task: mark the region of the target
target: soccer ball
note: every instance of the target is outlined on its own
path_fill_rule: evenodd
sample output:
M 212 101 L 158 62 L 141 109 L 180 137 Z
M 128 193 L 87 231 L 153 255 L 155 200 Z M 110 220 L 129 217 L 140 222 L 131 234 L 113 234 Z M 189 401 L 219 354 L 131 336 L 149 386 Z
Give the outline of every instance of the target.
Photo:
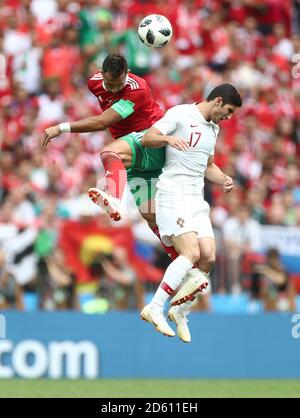
M 169 42 L 172 36 L 172 28 L 171 24 L 167 18 L 161 15 L 156 14 L 152 14 L 145 17 L 140 23 L 138 27 L 138 35 L 140 39 L 143 43 L 149 47 L 156 47 L 156 48 L 164 46 Z

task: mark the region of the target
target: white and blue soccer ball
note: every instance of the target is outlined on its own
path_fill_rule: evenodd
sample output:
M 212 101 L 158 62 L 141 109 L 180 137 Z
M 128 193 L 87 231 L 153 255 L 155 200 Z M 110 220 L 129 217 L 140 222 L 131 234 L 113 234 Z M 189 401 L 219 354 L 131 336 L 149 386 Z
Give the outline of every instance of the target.
M 140 39 L 143 43 L 149 47 L 153 47 L 158 48 L 167 45 L 171 39 L 172 35 L 172 27 L 170 21 L 164 16 L 156 14 L 152 14 L 147 16 L 143 18 L 138 27 L 138 35 Z

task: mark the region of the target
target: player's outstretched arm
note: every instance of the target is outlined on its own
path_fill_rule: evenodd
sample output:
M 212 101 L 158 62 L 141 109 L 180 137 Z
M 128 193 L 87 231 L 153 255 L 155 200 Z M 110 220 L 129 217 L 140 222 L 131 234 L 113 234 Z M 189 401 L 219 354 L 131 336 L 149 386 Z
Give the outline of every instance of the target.
M 159 130 L 153 127 L 151 127 L 143 137 L 141 143 L 142 146 L 152 148 L 158 148 L 163 147 L 169 145 L 181 151 L 188 150 L 188 145 L 185 141 L 174 136 L 167 135 L 163 135 Z
M 229 176 L 224 173 L 214 162 L 214 157 L 210 156 L 208 160 L 208 163 L 207 168 L 205 172 L 205 178 L 206 178 L 212 182 L 218 184 L 223 185 L 223 189 L 224 193 L 228 193 L 229 192 L 233 189 L 234 185 L 233 179 Z
M 78 133 L 95 132 L 105 130 L 113 124 L 118 122 L 122 120 L 122 116 L 113 109 L 109 108 L 100 115 L 96 116 L 89 117 L 78 121 L 62 123 L 51 127 L 47 128 L 44 133 L 41 146 L 45 148 L 52 139 L 58 136 L 62 133 L 68 132 L 71 133 Z

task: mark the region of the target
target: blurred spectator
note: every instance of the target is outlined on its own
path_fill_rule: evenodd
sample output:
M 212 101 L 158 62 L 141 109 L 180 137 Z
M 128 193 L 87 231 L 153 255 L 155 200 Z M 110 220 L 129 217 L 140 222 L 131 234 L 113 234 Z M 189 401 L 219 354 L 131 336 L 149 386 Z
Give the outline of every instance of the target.
M 124 32 L 120 34 L 116 35 L 112 38 L 112 45 L 122 45 L 123 47 L 121 51 L 126 58 L 131 72 L 137 75 L 142 77 L 149 73 L 151 69 L 151 50 L 146 46 L 142 43 L 136 35 L 137 28 L 144 15 L 139 15 L 134 16 L 132 25 Z
M 29 190 L 30 192 L 29 186 L 25 184 L 15 188 L 11 190 L 6 199 L 6 200 L 10 202 L 13 208 L 12 211 L 12 215 L 15 223 L 22 227 L 26 226 L 33 225 L 36 219 L 36 215 L 35 210 L 33 203 L 29 200 Z
M 31 47 L 24 51 L 21 51 L 15 58 L 13 62 L 13 70 L 15 74 L 15 80 L 28 92 L 32 94 L 39 94 L 41 87 L 41 62 L 43 50 L 39 45 L 37 40 L 37 36 L 35 32 L 31 32 Z
M 144 302 L 143 288 L 142 284 L 136 276 L 136 272 L 135 271 L 128 261 L 126 249 L 121 247 L 115 247 L 110 258 L 104 257 L 99 260 L 108 280 L 113 289 L 113 295 L 111 295 L 111 307 L 117 309 L 138 309 L 142 307 Z
M 264 200 L 265 196 L 262 190 L 257 187 L 256 188 L 252 188 L 248 190 L 246 198 L 246 203 L 250 211 L 251 217 L 257 221 L 261 224 L 265 224 L 266 222 L 266 211 L 264 205 Z
M 286 184 L 285 186 L 287 190 L 290 190 L 293 195 L 293 197 L 295 204 L 300 204 L 300 174 L 299 165 L 295 163 L 291 162 L 293 163 L 289 163 L 286 169 Z
M 19 22 L 17 16 L 13 13 L 8 16 L 6 23 L 7 27 L 4 33 L 4 39 L 3 43 L 4 49 L 4 53 L 7 55 L 11 55 L 15 57 L 20 53 L 22 53 L 31 48 L 31 39 L 30 34 L 26 33 L 21 30 Z
M 7 268 L 4 251 L 0 250 L 0 310 L 11 309 L 15 309 L 22 310 L 24 309 L 23 302 L 23 293 L 21 287 L 17 283 L 15 278 L 11 272 Z
M 63 253 L 60 249 L 55 249 L 52 254 L 40 260 L 38 274 L 39 272 L 39 279 L 37 285 L 37 289 L 40 298 L 39 307 L 44 310 L 79 309 L 75 286 L 75 277 L 66 266 Z
M 226 220 L 223 226 L 223 234 L 226 257 L 227 273 L 227 277 L 230 281 L 229 287 L 232 292 L 236 294 L 241 292 L 241 264 L 244 256 L 250 253 L 258 252 L 261 250 L 260 231 L 260 224 L 250 217 L 250 213 L 248 207 L 242 205 L 238 210 L 236 215 Z
M 296 309 L 295 290 L 291 281 L 289 275 L 282 265 L 280 258 L 280 254 L 278 250 L 274 248 L 269 248 L 266 254 L 266 259 L 264 264 L 258 264 L 253 267 L 253 285 L 255 288 L 255 293 L 263 298 L 264 308 L 267 311 L 295 311 Z
M 42 125 L 54 123 L 64 119 L 64 108 L 63 106 L 64 102 L 64 98 L 61 93 L 61 85 L 59 79 L 49 79 L 44 81 L 44 85 L 45 93 L 39 96 L 39 107 L 38 122 Z
M 80 55 L 80 50 L 78 44 L 78 33 L 76 27 L 72 26 L 68 26 L 53 33 L 49 47 L 44 52 L 42 61 L 43 79 L 47 80 L 51 80 L 55 79 L 59 81 L 59 93 L 61 93 L 66 97 L 70 95 L 74 90 L 72 83 L 81 70 L 82 59 Z M 46 90 L 50 96 L 54 88 L 52 84 L 46 86 Z
M 47 21 L 55 16 L 57 12 L 57 4 L 56 0 L 32 0 L 30 7 L 33 14 L 37 19 L 38 21 L 42 23 L 46 23 Z

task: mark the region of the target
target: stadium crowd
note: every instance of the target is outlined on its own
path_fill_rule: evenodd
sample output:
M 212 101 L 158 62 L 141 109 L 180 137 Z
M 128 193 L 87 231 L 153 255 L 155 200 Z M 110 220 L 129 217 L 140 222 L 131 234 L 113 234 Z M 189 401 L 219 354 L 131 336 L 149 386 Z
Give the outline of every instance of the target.
M 203 100 L 213 87 L 224 82 L 234 83 L 242 94 L 244 104 L 235 117 L 222 123 L 215 156 L 216 163 L 235 180 L 236 186 L 232 194 L 224 195 L 218 186 L 206 184 L 206 197 L 211 205 L 211 214 L 218 245 L 218 259 L 212 282 L 213 291 L 237 294 L 246 289 L 255 297 L 293 295 L 292 283 L 279 262 L 274 268 L 283 273 L 279 284 L 275 275 L 257 265 L 269 261 L 262 259 L 260 237 L 262 225 L 300 226 L 300 1 L 260 0 L 173 0 L 172 5 L 160 0 L 0 0 L 0 151 L 0 308 L 12 307 L 30 309 L 35 305 L 41 309 L 81 309 L 86 312 L 104 312 L 108 309 L 124 309 L 144 306 L 144 296 L 156 286 L 168 261 L 159 244 L 131 205 L 128 211 L 128 219 L 120 225 L 113 224 L 90 203 L 87 197 L 88 188 L 96 185 L 103 174 L 99 158 L 101 147 L 111 140 L 107 132 L 65 135 L 53 141 L 45 152 L 40 145 L 43 131 L 48 126 L 65 121 L 76 120 L 99 113 L 98 103 L 88 90 L 86 80 L 99 69 L 107 53 L 120 52 L 126 56 L 132 72 L 146 79 L 156 100 L 165 109 L 175 105 Z M 138 40 L 136 28 L 143 16 L 153 13 L 165 15 L 172 23 L 174 35 L 169 45 L 161 49 L 149 49 Z M 245 285 L 247 273 L 251 284 Z M 287 309 L 293 309 L 293 300 Z

